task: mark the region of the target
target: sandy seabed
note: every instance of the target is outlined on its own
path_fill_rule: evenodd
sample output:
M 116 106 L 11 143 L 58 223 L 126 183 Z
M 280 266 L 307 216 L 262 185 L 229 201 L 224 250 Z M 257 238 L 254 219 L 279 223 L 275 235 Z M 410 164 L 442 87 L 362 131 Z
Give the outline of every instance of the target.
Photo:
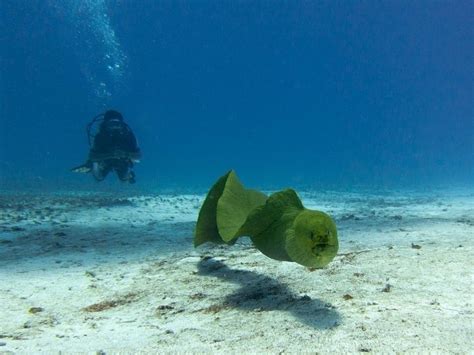
M 196 249 L 192 247 L 193 228 L 204 195 L 121 196 L 95 193 L 25 194 L 1 193 L 0 201 L 0 353 L 90 353 L 95 354 L 132 353 L 315 353 L 325 354 L 369 352 L 378 353 L 468 353 L 474 349 L 473 283 L 474 279 L 474 191 L 459 191 L 370 193 L 304 192 L 300 195 L 306 207 L 326 211 L 334 217 L 339 228 L 340 253 L 326 269 L 312 271 L 297 264 L 271 260 L 253 248 L 248 239 L 229 247 L 207 245 Z

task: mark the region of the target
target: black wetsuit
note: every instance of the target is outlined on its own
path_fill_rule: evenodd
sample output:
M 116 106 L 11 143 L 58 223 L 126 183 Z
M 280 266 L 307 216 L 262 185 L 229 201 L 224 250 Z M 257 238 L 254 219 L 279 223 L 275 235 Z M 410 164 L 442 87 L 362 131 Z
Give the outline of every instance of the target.
M 94 142 L 89 154 L 89 160 L 92 164 L 92 171 L 95 178 L 100 181 L 104 179 L 111 170 L 115 170 L 120 180 L 135 183 L 134 176 L 132 169 L 134 160 L 140 159 L 140 150 L 135 136 L 128 125 L 120 119 L 109 119 L 103 121 L 98 132 L 94 138 Z

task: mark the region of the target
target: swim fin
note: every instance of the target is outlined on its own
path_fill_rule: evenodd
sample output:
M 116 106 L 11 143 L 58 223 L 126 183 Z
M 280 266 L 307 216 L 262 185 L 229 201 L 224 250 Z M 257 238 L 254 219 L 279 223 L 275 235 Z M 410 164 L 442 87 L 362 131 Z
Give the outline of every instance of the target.
M 81 173 L 87 173 L 91 172 L 92 168 L 92 167 L 90 163 L 91 162 L 87 162 L 79 166 L 75 167 L 71 169 L 72 172 Z

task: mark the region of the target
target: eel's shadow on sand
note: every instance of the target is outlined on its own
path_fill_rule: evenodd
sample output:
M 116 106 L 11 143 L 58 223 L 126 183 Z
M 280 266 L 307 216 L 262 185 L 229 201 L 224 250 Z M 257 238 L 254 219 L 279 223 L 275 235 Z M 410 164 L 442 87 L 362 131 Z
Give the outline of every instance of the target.
M 331 329 L 337 327 L 341 322 L 341 316 L 334 306 L 318 299 L 313 299 L 306 295 L 299 296 L 293 293 L 287 286 L 272 278 L 252 271 L 236 269 L 231 269 L 222 262 L 205 256 L 198 264 L 198 275 L 218 277 L 223 280 L 242 285 L 239 289 L 232 293 L 226 296 L 223 302 L 224 307 L 236 308 L 248 311 L 256 311 L 261 312 L 278 310 L 289 312 L 296 318 L 307 325 L 317 329 Z

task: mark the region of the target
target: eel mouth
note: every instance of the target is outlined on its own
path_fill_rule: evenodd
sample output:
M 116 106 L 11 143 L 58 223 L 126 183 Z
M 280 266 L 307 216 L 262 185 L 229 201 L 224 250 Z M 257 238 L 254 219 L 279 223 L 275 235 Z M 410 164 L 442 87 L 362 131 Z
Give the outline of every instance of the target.
M 315 244 L 311 249 L 312 253 L 316 256 L 324 256 L 333 252 L 337 249 L 336 245 L 325 243 L 317 243 L 319 244 Z
M 319 235 L 313 232 L 310 233 L 310 239 L 312 243 L 312 245 L 311 249 L 313 254 L 318 255 L 325 253 L 332 250 L 336 245 L 334 242 L 334 237 L 333 239 L 331 233 L 328 229 L 324 234 L 319 234 Z
M 300 213 L 294 221 L 289 237 L 286 242 L 286 250 L 291 260 L 308 267 L 321 268 L 325 267 L 336 256 L 339 246 L 337 235 L 337 230 L 333 221 L 328 216 L 321 212 L 308 210 Z

